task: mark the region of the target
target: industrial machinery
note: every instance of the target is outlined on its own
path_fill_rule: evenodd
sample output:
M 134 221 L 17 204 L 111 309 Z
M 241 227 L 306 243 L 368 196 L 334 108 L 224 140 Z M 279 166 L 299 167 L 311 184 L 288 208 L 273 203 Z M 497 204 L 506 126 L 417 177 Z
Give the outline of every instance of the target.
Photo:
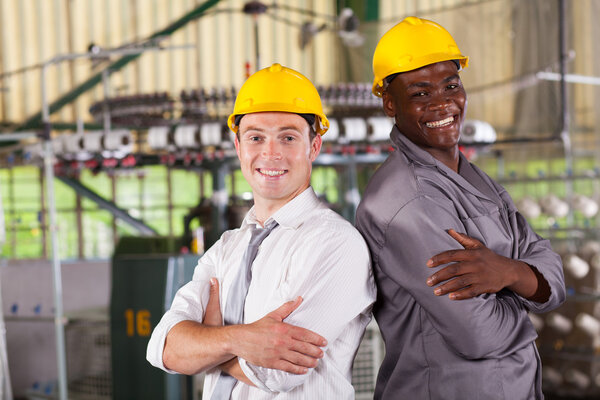
M 177 290 L 192 278 L 193 271 L 198 259 L 197 255 L 187 255 L 179 254 L 178 242 L 175 238 L 153 237 L 145 238 L 127 237 L 121 239 L 116 248 L 112 262 L 112 288 L 110 312 L 111 324 L 113 399 L 158 399 L 192 399 L 192 386 L 190 377 L 168 374 L 150 365 L 146 360 L 146 350 L 152 330 L 169 307 Z

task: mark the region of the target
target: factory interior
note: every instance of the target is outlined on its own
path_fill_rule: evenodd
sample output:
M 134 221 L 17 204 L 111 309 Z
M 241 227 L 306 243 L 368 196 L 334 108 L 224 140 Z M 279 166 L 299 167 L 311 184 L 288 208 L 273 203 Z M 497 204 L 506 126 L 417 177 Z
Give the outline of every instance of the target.
M 237 92 L 249 75 L 276 62 L 298 70 L 316 85 L 331 125 L 313 167 L 311 184 L 318 196 L 351 223 L 369 178 L 393 150 L 388 136 L 394 121 L 383 113 L 381 99 L 372 95 L 372 57 L 379 37 L 405 17 L 414 15 L 438 22 L 451 33 L 470 63 L 460 74 L 468 96 L 468 107 L 459 145 L 465 157 L 506 188 L 523 216 L 538 234 L 550 240 L 563 262 L 567 296 L 565 303 L 553 312 L 529 315 L 538 335 L 536 343 L 543 365 L 543 390 L 547 399 L 600 399 L 600 45 L 600 0 L 296 0 L 268 2 L 233 0 L 0 0 L 0 399 L 201 399 L 203 376 L 171 375 L 151 366 L 145 358 L 149 336 L 181 286 L 190 280 L 199 257 L 227 230 L 238 227 L 252 204 L 252 192 L 241 172 L 227 118 L 232 111 Z M 378 370 L 386 350 L 374 319 L 369 325 L 355 359 L 352 380 L 357 399 L 372 399 Z

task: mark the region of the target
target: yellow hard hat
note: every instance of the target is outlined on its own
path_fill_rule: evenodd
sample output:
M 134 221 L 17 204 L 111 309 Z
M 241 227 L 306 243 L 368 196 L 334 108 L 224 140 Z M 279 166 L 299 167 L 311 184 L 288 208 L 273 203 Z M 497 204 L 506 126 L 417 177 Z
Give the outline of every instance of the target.
M 451 60 L 457 60 L 460 65 L 459 70 L 468 66 L 468 57 L 462 55 L 456 43 L 450 34 L 440 25 L 432 21 L 415 17 L 407 17 L 384 34 L 378 43 L 373 56 L 373 63 L 374 81 L 372 91 L 376 96 L 381 97 L 384 89 L 384 79 L 392 74 L 414 70 L 433 63 Z
M 294 70 L 275 63 L 269 67 L 258 71 L 248 78 L 241 88 L 236 99 L 233 112 L 229 117 L 227 123 L 231 130 L 237 133 L 239 127 L 235 123 L 235 116 L 251 113 L 276 111 L 303 114 L 313 114 L 317 116 L 316 132 L 322 135 L 329 129 L 329 122 L 323 111 L 321 100 L 318 92 L 314 85 L 305 76 Z

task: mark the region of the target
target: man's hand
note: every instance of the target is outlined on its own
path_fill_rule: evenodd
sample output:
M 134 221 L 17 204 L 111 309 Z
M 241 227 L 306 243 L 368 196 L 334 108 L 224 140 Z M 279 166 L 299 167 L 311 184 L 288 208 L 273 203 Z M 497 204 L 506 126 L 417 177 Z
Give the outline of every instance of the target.
M 465 248 L 462 250 L 449 250 L 436 255 L 427 261 L 427 266 L 431 268 L 448 263 L 452 263 L 430 276 L 427 280 L 427 286 L 433 286 L 445 282 L 435 289 L 434 293 L 439 296 L 449 294 L 449 298 L 455 300 L 469 299 L 484 293 L 496 293 L 506 287 L 527 298 L 534 296 L 538 287 L 538 278 L 540 277 L 545 280 L 540 273 L 536 274 L 528 265 L 520 261 L 511 259 L 497 254 L 483 245 L 480 241 L 450 229 L 447 233 Z
M 303 374 L 308 372 L 308 368 L 314 368 L 324 353 L 320 347 L 327 345 L 326 339 L 309 330 L 291 325 L 283 322 L 302 302 L 303 298 L 299 297 L 293 301 L 287 302 L 261 319 L 251 324 L 238 325 L 236 335 L 239 335 L 235 347 L 234 354 L 257 366 L 280 370 L 296 374 Z M 222 326 L 222 318 L 219 297 L 219 284 L 216 278 L 211 278 L 210 285 L 210 295 L 205 314 L 203 324 L 210 326 Z M 223 370 L 227 363 L 220 366 Z
M 326 339 L 309 330 L 291 325 L 283 322 L 302 302 L 302 298 L 298 297 L 293 301 L 287 302 L 261 319 L 253 323 L 240 326 L 240 333 L 235 352 L 238 356 L 257 366 L 280 370 L 295 374 L 304 374 L 308 372 L 308 368 L 315 368 L 324 354 L 320 347 L 328 345 Z

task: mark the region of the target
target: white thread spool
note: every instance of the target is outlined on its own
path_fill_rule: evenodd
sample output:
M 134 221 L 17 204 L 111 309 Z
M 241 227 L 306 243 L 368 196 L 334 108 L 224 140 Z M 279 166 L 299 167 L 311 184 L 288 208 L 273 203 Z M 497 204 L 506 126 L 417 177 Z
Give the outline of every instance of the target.
M 215 145 L 219 145 L 220 144 L 222 140 L 223 124 L 221 123 L 217 123 L 217 125 L 212 131 L 212 141 Z
M 104 135 L 103 140 L 103 144 L 105 149 L 111 151 L 118 151 L 124 153 L 130 153 L 133 149 L 133 138 L 131 132 L 127 130 L 113 130 Z
M 339 125 L 337 120 L 332 118 L 333 119 L 329 119 L 329 123 L 330 125 L 328 131 L 324 134 L 322 138 L 324 142 L 334 142 L 338 140 L 339 136 Z
M 386 117 L 369 117 L 367 120 L 367 125 L 368 123 L 370 133 L 368 136 L 368 141 L 371 142 L 385 141 L 389 139 L 391 130 L 392 130 L 394 123 L 390 118 Z
M 551 193 L 550 195 L 544 196 L 540 201 L 541 206 L 543 211 L 550 216 L 559 218 L 564 217 L 568 214 L 569 210 L 568 204 Z
M 221 140 L 221 124 L 218 122 L 210 122 L 206 123 L 203 123 L 200 128 L 200 140 L 203 146 L 215 146 L 219 144 Z
M 69 135 L 64 135 L 63 144 L 65 153 L 77 153 L 82 151 L 81 141 L 82 141 L 82 133 L 76 133 Z
M 585 313 L 579 313 L 575 319 L 575 325 L 585 332 L 593 338 L 600 336 L 600 321 L 589 314 Z
M 588 274 L 590 269 L 589 265 L 586 261 L 579 257 L 575 254 L 569 254 L 564 257 L 563 264 L 566 270 L 568 270 L 573 277 L 580 279 L 584 277 Z
M 590 379 L 587 375 L 582 372 L 574 368 L 570 368 L 565 371 L 564 376 L 565 381 L 578 388 L 579 389 L 587 389 L 591 383 Z
M 539 315 L 531 313 L 529 313 L 528 316 L 533 325 L 535 330 L 539 333 L 543 328 L 544 326 L 544 320 Z
M 532 198 L 528 196 L 525 196 L 518 201 L 516 205 L 520 213 L 527 219 L 531 219 L 539 217 L 541 214 L 541 208 L 539 204 Z
M 582 213 L 583 217 L 590 218 L 597 214 L 599 208 L 597 202 L 590 198 L 586 196 L 577 194 L 573 198 L 573 205 L 574 209 Z
M 165 126 L 155 126 L 155 127 L 149 127 L 147 139 L 150 148 L 157 150 L 160 149 L 166 149 L 169 143 L 169 132 L 170 128 Z
M 549 314 L 546 318 L 546 324 L 558 332 L 562 334 L 567 334 L 571 332 L 573 325 L 570 319 L 567 318 L 561 314 L 557 313 L 558 312 L 554 312 Z
M 543 366 L 542 371 L 542 378 L 543 382 L 548 384 L 553 387 L 560 386 L 563 382 L 563 377 L 559 371 L 552 367 Z
M 344 126 L 345 137 L 348 141 L 352 142 L 356 142 L 365 141 L 367 136 L 367 124 L 365 119 L 361 118 L 343 118 L 342 122 Z
M 82 146 L 86 151 L 93 152 L 97 153 L 102 151 L 102 139 L 103 133 L 100 131 L 92 131 L 82 134 Z
M 63 153 L 64 149 L 64 139 L 63 135 L 60 135 L 52 139 L 52 146 L 53 152 L 55 155 L 59 155 Z
M 198 127 L 195 125 L 180 125 L 176 127 L 174 134 L 174 141 L 176 146 L 182 148 L 194 148 L 199 146 Z

